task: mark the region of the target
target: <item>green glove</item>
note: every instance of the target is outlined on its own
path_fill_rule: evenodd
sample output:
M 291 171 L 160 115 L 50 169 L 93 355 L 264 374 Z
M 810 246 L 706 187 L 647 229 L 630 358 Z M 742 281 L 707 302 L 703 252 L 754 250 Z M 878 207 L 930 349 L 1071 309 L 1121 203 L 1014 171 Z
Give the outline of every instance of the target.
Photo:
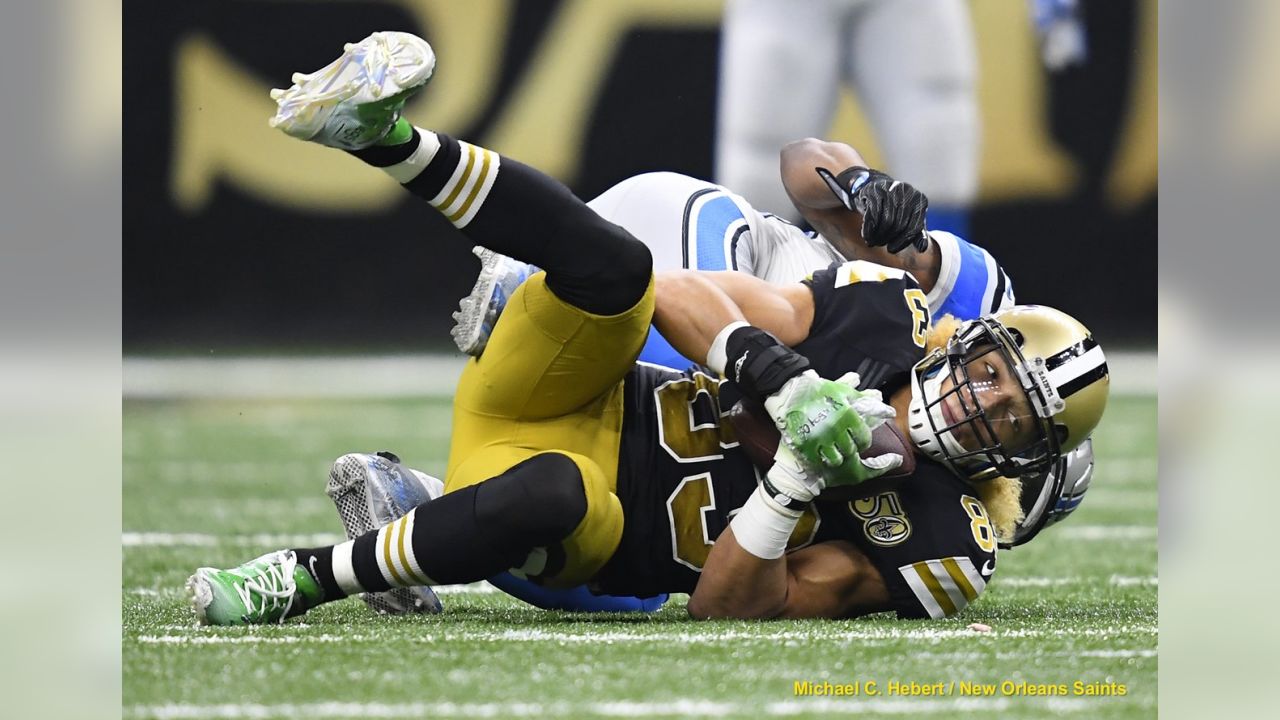
M 856 386 L 860 380 L 856 373 L 848 373 L 837 381 L 824 380 L 812 371 L 806 371 L 788 381 L 779 391 L 765 400 L 765 407 L 780 431 L 781 438 L 807 473 L 822 486 L 855 484 L 876 477 L 901 464 L 902 456 L 890 453 L 864 460 L 859 453 L 869 447 L 873 429 L 896 415 L 892 407 L 884 403 L 878 390 L 859 391 Z

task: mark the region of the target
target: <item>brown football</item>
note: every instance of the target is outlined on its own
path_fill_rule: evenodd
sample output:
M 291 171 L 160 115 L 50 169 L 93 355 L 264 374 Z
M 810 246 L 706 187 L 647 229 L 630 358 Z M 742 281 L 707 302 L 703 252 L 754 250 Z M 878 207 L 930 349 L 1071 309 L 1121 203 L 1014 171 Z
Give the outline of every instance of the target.
M 734 405 L 727 415 L 739 443 L 753 464 L 762 471 L 766 471 L 772 466 L 773 458 L 780 440 L 780 433 L 762 406 L 754 401 L 743 399 Z M 903 456 L 903 464 L 882 477 L 898 477 L 912 474 L 915 468 L 916 458 L 910 443 L 893 422 L 887 422 L 874 429 L 872 436 L 872 444 L 864 456 L 871 457 L 886 453 L 897 453 Z M 829 489 L 824 492 L 824 497 L 851 491 L 854 486 Z

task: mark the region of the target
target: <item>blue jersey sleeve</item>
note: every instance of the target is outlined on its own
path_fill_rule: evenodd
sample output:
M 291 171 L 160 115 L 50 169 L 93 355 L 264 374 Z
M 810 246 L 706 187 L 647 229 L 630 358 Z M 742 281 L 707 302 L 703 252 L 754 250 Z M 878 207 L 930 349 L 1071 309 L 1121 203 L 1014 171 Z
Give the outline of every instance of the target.
M 990 253 L 956 235 L 940 231 L 931 231 L 931 236 L 941 249 L 942 259 L 938 283 L 929 294 L 930 307 L 934 317 L 950 314 L 961 320 L 969 320 L 998 311 L 1014 303 L 1012 282 Z

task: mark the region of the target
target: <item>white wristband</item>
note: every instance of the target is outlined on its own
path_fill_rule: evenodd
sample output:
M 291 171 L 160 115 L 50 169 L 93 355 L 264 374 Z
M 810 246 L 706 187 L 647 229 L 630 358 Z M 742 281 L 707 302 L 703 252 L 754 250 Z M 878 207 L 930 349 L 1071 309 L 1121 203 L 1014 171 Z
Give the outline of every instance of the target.
M 731 522 L 737 543 L 749 553 L 762 559 L 769 560 L 779 558 L 785 553 L 787 543 L 803 512 L 783 509 L 768 498 L 762 488 L 758 486 Z
M 707 366 L 723 378 L 727 361 L 727 341 L 732 332 L 743 327 L 749 327 L 749 324 L 743 321 L 735 321 L 724 327 L 717 335 L 713 341 L 707 355 Z

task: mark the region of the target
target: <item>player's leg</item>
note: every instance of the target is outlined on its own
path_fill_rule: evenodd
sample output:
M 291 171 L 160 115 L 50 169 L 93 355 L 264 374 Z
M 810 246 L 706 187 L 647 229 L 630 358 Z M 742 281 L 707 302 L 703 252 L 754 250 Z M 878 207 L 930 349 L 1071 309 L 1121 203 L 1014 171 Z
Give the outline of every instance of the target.
M 586 204 L 604 219 L 622 227 L 650 249 L 655 272 L 683 268 L 710 270 L 739 269 L 739 254 L 750 246 L 748 213 L 758 221 L 759 216 L 745 201 L 714 184 L 674 172 L 645 173 L 622 181 Z M 497 320 L 516 288 L 540 269 L 484 248 L 475 248 L 483 267 L 471 292 L 461 300 L 451 332 L 460 351 L 478 357 L 483 353 Z M 647 362 L 681 368 L 692 365 L 658 334 L 652 332 L 638 359 Z
M 745 242 L 750 229 L 743 206 L 746 202 L 713 183 L 672 172 L 657 172 L 639 175 L 622 181 L 588 203 L 590 207 L 607 220 L 623 227 L 649 248 L 653 256 L 655 272 L 674 269 L 721 270 L 738 270 L 739 241 Z M 678 352 L 655 328 L 651 328 L 638 360 L 683 370 L 695 364 Z
M 779 172 L 779 152 L 785 143 L 804 137 L 826 134 L 838 100 L 840 20 L 845 3 L 820 0 L 799 3 L 786 0 L 731 0 L 726 3 L 722 31 L 716 141 L 716 181 L 745 197 L 755 208 L 797 221 L 799 217 L 782 187 Z
M 346 149 L 386 171 L 437 209 L 475 242 L 548 268 L 518 289 L 485 357 L 466 366 L 455 397 L 454 439 L 444 497 L 419 507 L 396 522 L 336 547 L 280 552 L 228 572 L 202 568 L 189 581 L 203 619 L 220 623 L 273 621 L 351 592 L 381 592 L 393 587 L 471 582 L 515 566 L 550 583 L 581 584 L 609 559 L 622 533 L 621 507 L 613 492 L 622 412 L 620 382 L 641 344 L 653 310 L 651 259 L 647 250 L 620 228 L 604 221 L 556 181 L 492 152 L 409 126 L 397 118 L 402 98 L 425 82 L 434 59 L 425 41 L 400 33 L 379 33 L 347 47 L 341 59 L 311 76 L 295 76 L 295 87 L 273 94 L 280 108 L 272 123 L 294 136 Z M 566 452 L 537 452 L 565 446 Z
M 386 450 L 375 454 L 351 453 L 339 457 L 332 465 L 326 486 L 326 493 L 334 504 L 348 540 L 352 540 L 373 530 L 381 528 L 401 518 L 418 506 L 441 496 L 445 490 L 443 481 L 428 474 L 402 465 L 398 457 Z M 374 611 L 387 614 L 436 613 L 442 609 L 442 603 L 429 586 L 393 589 L 385 592 L 361 594 L 361 599 Z
M 590 208 L 603 218 L 624 228 L 650 249 L 655 272 L 689 267 L 684 245 L 682 216 L 689 196 L 708 183 L 674 173 L 661 172 L 641 174 L 621 181 L 587 203 Z
M 474 243 L 534 264 L 548 272 L 548 285 L 560 299 L 590 313 L 613 315 L 631 308 L 650 281 L 650 258 L 644 246 L 590 210 L 564 186 L 548 176 L 498 153 L 413 126 L 398 116 L 406 98 L 423 87 L 434 70 L 434 55 L 426 41 L 404 33 L 382 32 L 346 47 L 343 56 L 326 68 L 308 75 L 295 74 L 292 88 L 272 92 L 278 107 L 271 124 L 292 136 L 345 150 L 384 171 L 439 211 Z
M 349 540 L 394 522 L 421 505 L 443 495 L 445 486 L 442 480 L 401 464 L 399 458 L 389 452 L 384 451 L 375 454 L 351 453 L 338 458 L 333 464 L 325 491 L 334 503 Z M 582 586 L 567 590 L 551 589 L 506 572 L 488 578 L 490 583 L 511 595 L 540 608 L 592 612 L 653 612 L 665 602 L 666 595 L 646 599 L 595 595 Z M 361 595 L 362 600 L 377 612 L 393 614 L 440 612 L 442 605 L 429 586 L 417 586 Z
M 574 468 L 572 474 L 541 461 L 530 476 L 543 476 L 549 489 L 553 483 L 573 487 L 585 509 L 570 532 L 552 537 L 510 524 L 517 532 L 503 538 L 507 564 L 491 568 L 492 555 L 466 560 L 467 568 L 485 568 L 474 580 L 526 562 L 531 548 L 547 548 L 549 564 L 536 572 L 549 583 L 579 584 L 607 561 L 621 536 L 621 507 L 614 493 L 621 415 L 621 381 L 642 346 L 653 310 L 652 260 L 647 249 L 621 228 L 602 219 L 556 180 L 497 153 L 407 124 L 382 97 L 399 97 L 408 91 L 401 80 L 417 82 L 432 53 L 425 40 L 401 33 L 377 33 L 347 49 L 351 92 L 334 94 L 331 87 L 344 85 L 323 73 L 297 78 L 295 86 L 279 96 L 275 125 L 291 135 L 344 149 L 378 167 L 435 208 L 474 243 L 544 268 L 515 291 L 482 357 L 466 366 L 455 393 L 452 446 L 445 479 L 448 496 L 493 483 L 540 451 L 555 451 Z M 480 519 L 462 518 L 463 526 Z
M 409 125 L 398 115 L 402 99 L 424 84 L 435 64 L 432 52 L 425 40 L 403 33 L 377 33 L 346 48 L 342 57 L 318 73 L 294 76 L 295 85 L 286 91 L 274 91 L 278 109 L 272 124 L 292 136 L 347 150 L 368 163 L 382 169 L 445 216 L 475 244 L 536 265 L 547 272 L 523 284 L 511 299 L 525 321 L 508 332 L 507 352 L 494 353 L 492 340 L 481 362 L 467 367 L 454 403 L 494 417 L 551 417 L 580 409 L 599 397 L 622 378 L 641 348 L 652 311 L 652 259 L 646 247 L 621 228 L 602 219 L 555 179 L 492 151 Z
M 395 522 L 335 546 L 277 551 L 228 571 L 201 567 L 186 583 L 200 621 L 218 625 L 260 624 L 281 621 L 317 606 L 358 593 L 383 592 L 392 588 L 476 582 L 512 567 L 527 566 L 536 549 L 593 540 L 582 536 L 584 521 L 592 512 L 582 491 L 585 482 L 578 459 L 555 453 L 543 453 L 517 464 L 495 478 L 447 494 L 419 506 Z M 528 568 L 532 575 L 556 574 L 566 562 L 564 556 L 537 556 L 541 566 Z
M 914 184 L 929 197 L 928 226 L 967 237 L 967 217 L 977 192 L 980 137 L 976 89 L 976 54 L 971 20 L 966 0 L 873 0 L 850 29 L 849 73 L 874 127 L 890 171 Z

